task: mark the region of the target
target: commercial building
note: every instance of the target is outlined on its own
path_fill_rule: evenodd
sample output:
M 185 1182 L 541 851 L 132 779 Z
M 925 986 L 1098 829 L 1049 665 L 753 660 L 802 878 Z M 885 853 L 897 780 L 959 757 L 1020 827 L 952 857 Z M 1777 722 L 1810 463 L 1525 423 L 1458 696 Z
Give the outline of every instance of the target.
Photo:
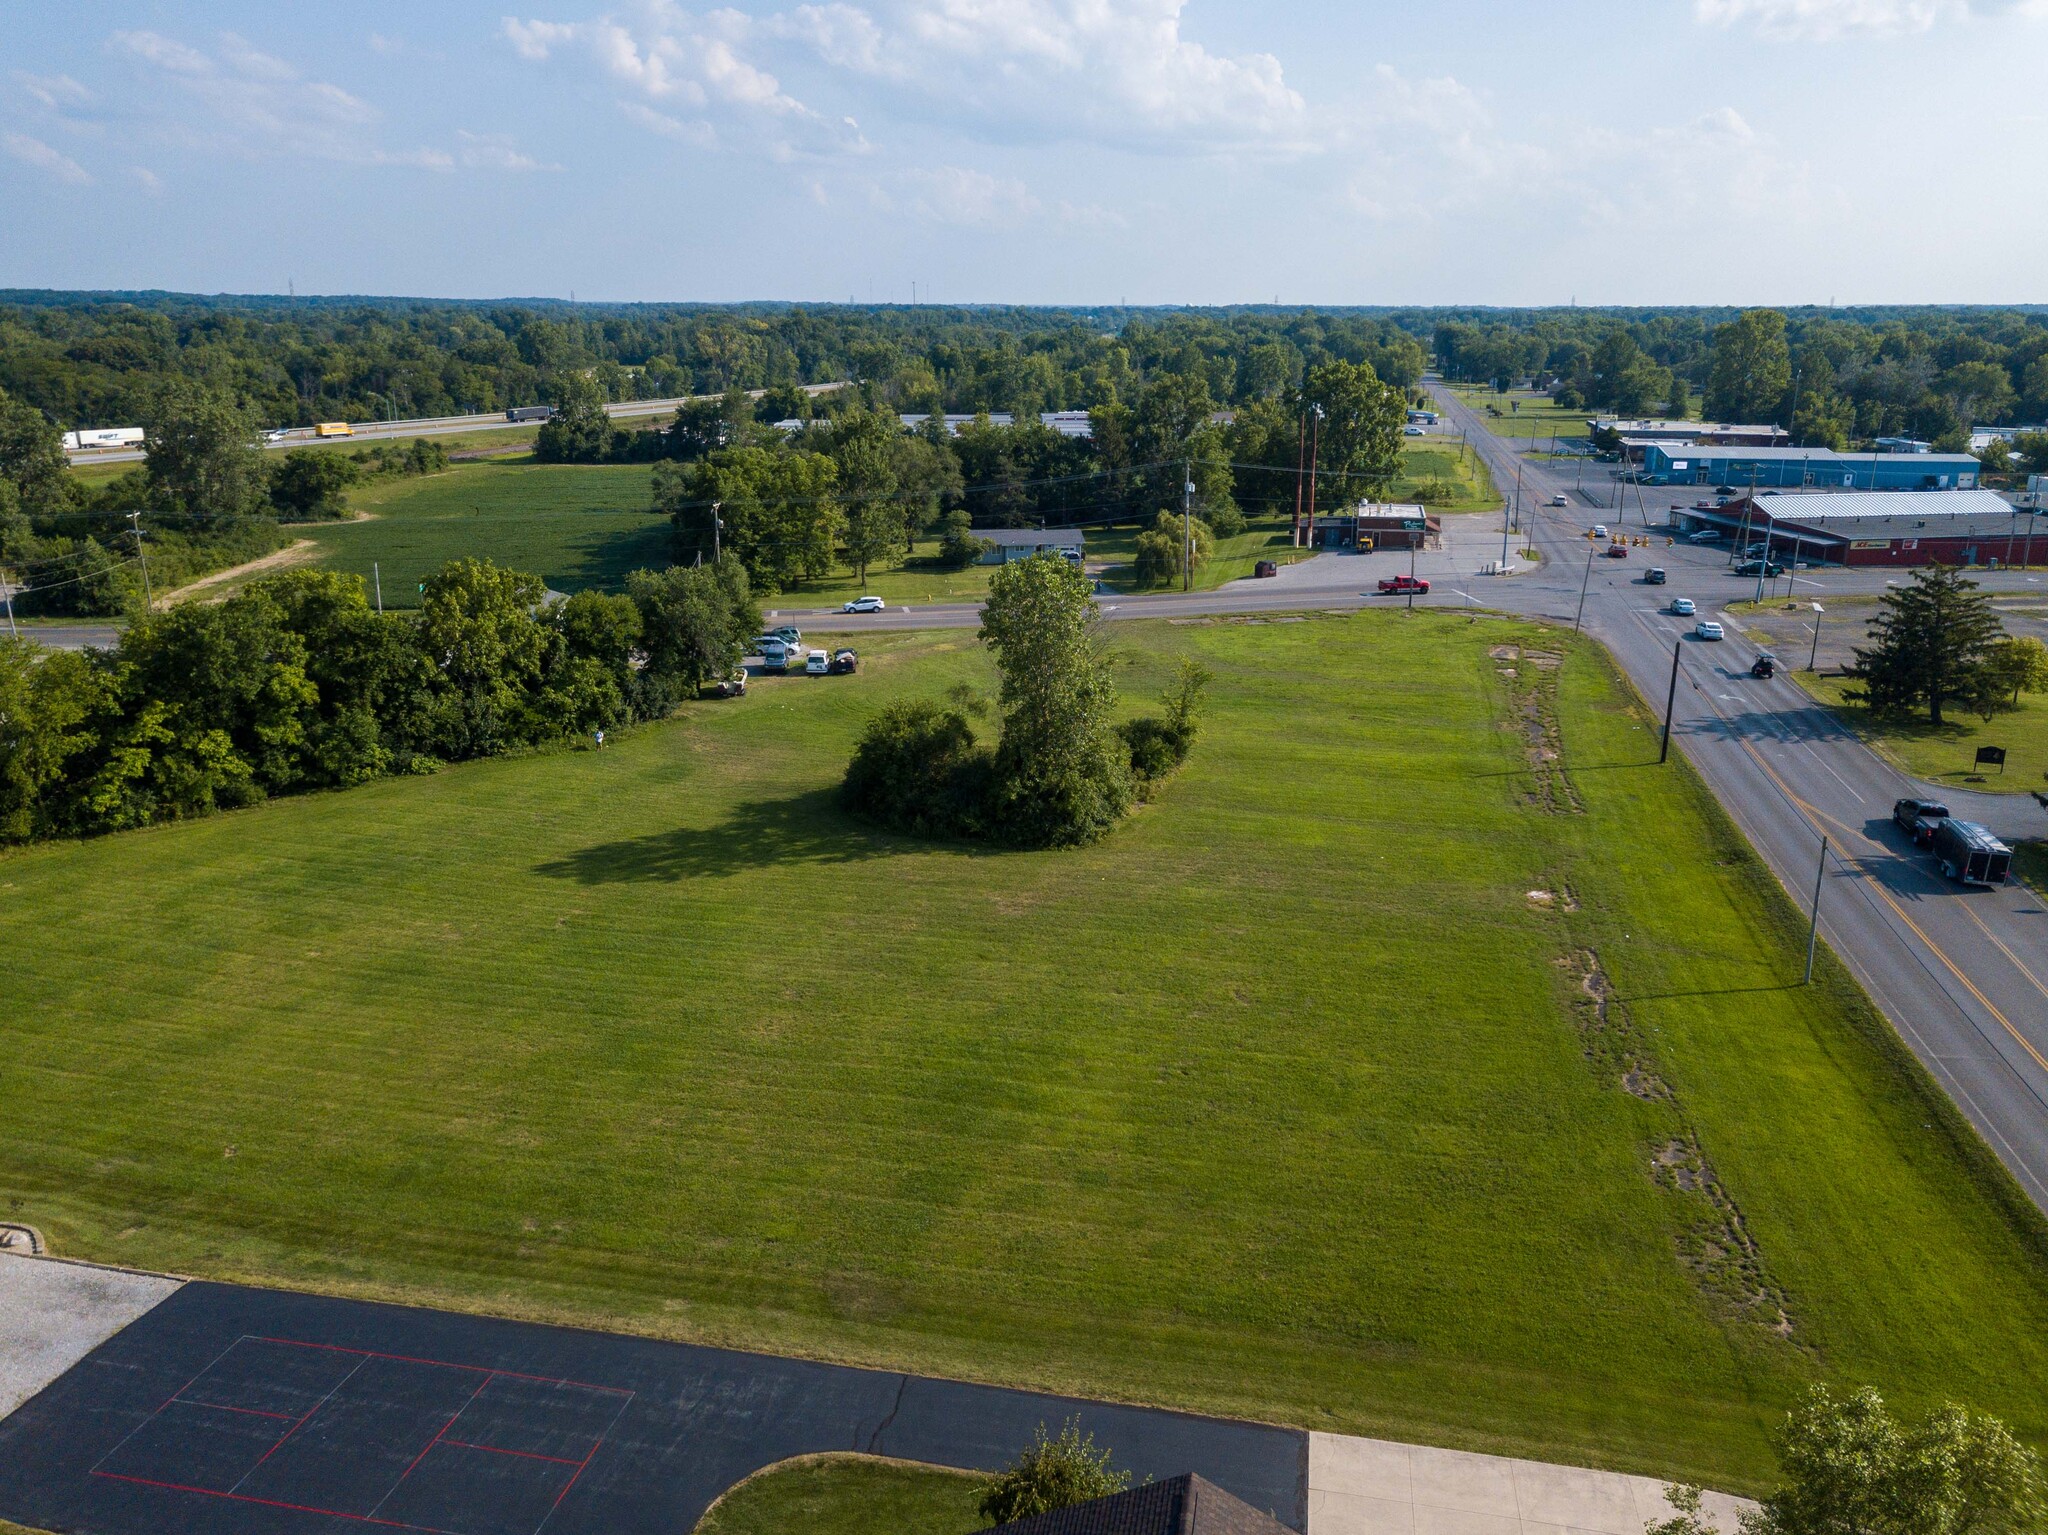
M 1419 504 L 1362 503 L 1354 507 L 1316 514 L 1312 533 L 1306 516 L 1295 526 L 1295 546 L 1330 551 L 1425 549 L 1441 537 L 1441 520 Z
M 1643 462 L 1644 483 L 1724 485 L 1735 487 L 1913 491 L 1971 489 L 1977 485 L 1979 462 L 1969 454 L 1845 454 L 1821 448 L 1735 448 L 1654 443 L 1646 445 Z
M 1083 557 L 1084 535 L 1081 529 L 977 529 L 974 536 L 991 546 L 981 554 L 979 562 L 985 564 L 1004 564 L 1045 554 L 1055 554 L 1076 562 Z
M 1716 423 L 1685 420 L 1602 418 L 1594 417 L 1587 422 L 1590 431 L 1614 433 L 1624 438 L 1647 442 L 1698 443 L 1732 446 L 1769 447 L 1790 445 L 1789 433 L 1775 425 Z
M 1767 546 L 1775 559 L 1850 566 L 1914 567 L 1933 563 L 1960 566 L 2020 565 L 2048 556 L 2048 518 L 1982 489 L 1904 494 L 1889 492 L 1745 495 L 1717 506 L 1674 510 L 1673 519 L 1682 534 L 1714 529 L 1752 546 Z

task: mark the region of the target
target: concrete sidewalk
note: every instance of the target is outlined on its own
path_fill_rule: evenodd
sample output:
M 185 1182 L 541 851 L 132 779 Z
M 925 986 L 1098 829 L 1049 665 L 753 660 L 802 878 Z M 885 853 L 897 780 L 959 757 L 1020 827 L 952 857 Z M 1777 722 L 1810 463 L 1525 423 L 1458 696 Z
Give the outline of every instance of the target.
M 1661 1482 L 1643 1477 L 1341 1435 L 1309 1434 L 1307 1535 L 1641 1535 L 1647 1525 L 1673 1516 Z M 1723 1531 L 1732 1535 L 1745 1500 L 1710 1491 L 1703 1499 L 1703 1512 Z
M 45 1258 L 0 1254 L 0 1418 L 4 1418 L 109 1338 L 180 1288 L 176 1280 Z

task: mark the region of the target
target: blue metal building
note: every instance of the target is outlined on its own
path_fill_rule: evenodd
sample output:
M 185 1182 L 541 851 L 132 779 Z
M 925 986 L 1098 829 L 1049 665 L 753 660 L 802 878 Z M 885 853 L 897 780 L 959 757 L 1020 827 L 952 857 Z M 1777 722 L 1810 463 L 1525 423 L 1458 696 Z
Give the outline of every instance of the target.
M 1951 490 L 1976 488 L 1980 464 L 1969 454 L 1845 454 L 1823 449 L 1797 448 L 1768 449 L 1653 442 L 1645 446 L 1643 477 L 1646 483 L 1725 485 L 1740 489 L 1751 487 L 1856 490 Z

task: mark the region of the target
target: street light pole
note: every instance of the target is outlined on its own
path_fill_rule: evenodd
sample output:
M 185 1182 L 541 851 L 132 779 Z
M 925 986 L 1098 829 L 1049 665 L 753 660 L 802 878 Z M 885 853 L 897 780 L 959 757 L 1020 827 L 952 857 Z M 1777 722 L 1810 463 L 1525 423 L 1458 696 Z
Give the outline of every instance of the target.
M 1191 590 L 1192 557 L 1193 551 L 1191 532 L 1191 501 L 1193 489 L 1189 465 L 1184 462 L 1183 469 L 1184 483 L 1183 506 L 1183 546 L 1182 555 L 1184 592 Z
M 1812 607 L 1815 614 L 1813 640 L 1808 671 L 1817 673 L 1817 652 L 1821 618 L 1824 613 L 1823 607 L 1818 603 L 1814 603 Z
M 1680 669 L 1683 641 L 1675 641 L 1667 697 L 1667 706 L 1662 735 L 1659 764 L 1667 763 L 1675 702 L 1675 691 Z
M 1808 947 L 1802 984 L 1810 984 L 1817 942 L 1818 906 L 1824 879 L 1829 843 L 1828 836 L 1823 834 L 1812 901 Z

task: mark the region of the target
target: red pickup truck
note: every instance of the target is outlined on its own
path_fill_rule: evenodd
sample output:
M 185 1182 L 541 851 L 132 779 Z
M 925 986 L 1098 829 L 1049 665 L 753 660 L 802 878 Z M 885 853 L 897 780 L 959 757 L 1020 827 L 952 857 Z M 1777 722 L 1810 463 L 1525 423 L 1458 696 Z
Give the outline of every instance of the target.
M 1404 574 L 1382 579 L 1378 583 L 1378 591 L 1382 594 L 1404 594 L 1408 593 L 1427 594 L 1430 589 L 1429 581 Z

